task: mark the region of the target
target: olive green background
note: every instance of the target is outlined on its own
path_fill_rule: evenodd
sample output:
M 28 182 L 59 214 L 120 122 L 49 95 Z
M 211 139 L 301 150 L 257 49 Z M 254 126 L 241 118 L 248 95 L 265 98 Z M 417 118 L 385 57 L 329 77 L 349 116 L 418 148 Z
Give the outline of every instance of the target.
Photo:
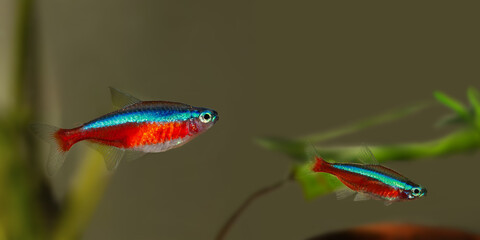
M 73 127 L 112 110 L 108 87 L 113 86 L 145 100 L 167 100 L 213 108 L 219 112 L 220 119 L 214 127 L 185 146 L 168 152 L 148 155 L 132 162 L 123 162 L 115 173 L 83 239 L 212 239 L 224 222 L 250 193 L 283 177 L 289 170 L 289 158 L 263 149 L 253 143 L 254 137 L 270 135 L 293 137 L 330 129 L 379 113 L 425 100 L 433 100 L 432 91 L 440 90 L 465 101 L 465 93 L 468 86 L 480 87 L 480 24 L 479 1 L 215 1 L 99 0 L 41 0 L 36 3 L 40 86 L 31 86 L 44 97 L 39 104 L 44 114 L 39 120 L 64 127 Z M 479 180 L 480 156 L 478 152 L 437 159 L 423 159 L 415 162 L 391 163 L 387 165 L 428 188 L 428 196 L 417 201 L 396 204 L 386 207 L 379 201 L 355 202 L 350 200 L 337 201 L 332 194 L 306 202 L 298 184 L 292 183 L 256 201 L 241 217 L 228 236 L 228 240 L 261 239 L 302 239 L 320 233 L 374 222 L 397 221 L 452 227 L 480 233 Z M 452 128 L 437 129 L 433 125 L 438 118 L 450 112 L 444 107 L 437 105 L 420 114 L 330 142 L 339 145 L 389 143 L 427 140 L 447 134 Z M 2 79 L 8 76 L 11 22 L 14 0 L 0 0 L 1 29 L 0 42 Z M 56 195 L 61 198 L 86 147 L 80 145 L 73 149 L 60 173 L 51 179 Z M 0 102 L 9 102 L 8 93 L 2 92 Z

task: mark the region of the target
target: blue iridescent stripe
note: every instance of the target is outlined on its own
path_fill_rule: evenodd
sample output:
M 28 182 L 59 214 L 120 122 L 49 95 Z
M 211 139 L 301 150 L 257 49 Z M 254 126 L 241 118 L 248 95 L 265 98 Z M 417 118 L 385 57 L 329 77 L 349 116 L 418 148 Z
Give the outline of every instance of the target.
M 120 113 L 113 115 L 108 115 L 88 123 L 82 127 L 84 130 L 107 127 L 119 125 L 127 123 L 135 123 L 156 122 L 165 123 L 179 121 L 185 121 L 193 117 L 198 117 L 200 113 L 193 111 L 184 111 L 162 110 L 145 110 L 141 111 L 133 111 Z
M 413 186 L 412 186 L 406 182 L 397 179 L 387 175 L 371 170 L 370 170 L 360 167 L 349 165 L 333 165 L 335 168 L 346 171 L 362 175 L 370 178 L 375 179 L 390 186 L 407 190 L 413 188 Z

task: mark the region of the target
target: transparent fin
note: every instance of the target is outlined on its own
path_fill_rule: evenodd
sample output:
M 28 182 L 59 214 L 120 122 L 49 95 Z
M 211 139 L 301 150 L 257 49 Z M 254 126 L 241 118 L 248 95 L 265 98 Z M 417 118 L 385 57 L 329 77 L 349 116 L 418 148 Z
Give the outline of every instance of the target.
M 49 176 L 53 176 L 61 167 L 65 161 L 66 153 L 61 150 L 56 139 L 53 135 L 60 129 L 57 127 L 45 124 L 31 124 L 29 127 L 30 131 L 35 135 L 45 141 L 51 145 L 50 150 L 49 157 L 45 163 L 45 167 L 46 171 Z
M 316 157 L 320 157 L 320 156 L 316 148 L 312 142 L 308 142 L 310 146 L 311 147 L 306 148 L 305 152 L 307 157 L 309 158 L 307 159 L 312 159 Z
M 386 206 L 390 206 L 393 202 L 394 201 L 384 201 L 384 205 Z
M 359 161 L 364 164 L 372 164 L 376 165 L 379 164 L 379 163 L 368 146 L 364 145 L 363 146 L 360 152 Z
M 344 199 L 356 193 L 354 192 L 356 191 L 354 191 L 349 188 L 345 188 L 347 187 L 339 189 L 335 192 L 336 196 L 337 199 L 340 200 Z
M 104 156 L 104 160 L 106 164 L 107 169 L 110 171 L 111 171 L 115 170 L 118 166 L 118 165 L 124 154 L 124 151 L 118 148 L 112 147 L 104 147 L 105 150 L 103 154 Z
M 123 160 L 128 161 L 132 161 L 137 159 L 140 158 L 146 154 L 145 152 L 137 151 L 125 151 L 125 153 L 123 159 Z
M 357 193 L 354 199 L 354 201 L 363 201 L 373 199 L 370 197 L 371 196 L 365 193 Z
M 60 129 L 57 127 L 45 124 L 31 124 L 29 127 L 30 131 L 35 135 L 45 141 L 51 144 L 58 145 L 54 136 L 54 134 Z
M 49 156 L 47 160 L 45 165 L 47 174 L 50 176 L 52 176 L 56 174 L 63 164 L 65 160 L 67 152 L 64 152 L 60 150 L 56 146 L 52 146 L 50 150 Z
M 103 155 L 106 166 L 109 171 L 111 171 L 115 170 L 118 166 L 120 162 L 120 161 L 123 157 L 124 156 L 125 150 L 118 148 L 110 146 L 103 145 L 92 142 L 88 142 L 88 146 L 89 146 L 101 153 Z
M 120 109 L 133 104 L 141 102 L 142 101 L 126 93 L 124 93 L 112 87 L 110 87 L 111 96 L 113 105 L 115 109 Z

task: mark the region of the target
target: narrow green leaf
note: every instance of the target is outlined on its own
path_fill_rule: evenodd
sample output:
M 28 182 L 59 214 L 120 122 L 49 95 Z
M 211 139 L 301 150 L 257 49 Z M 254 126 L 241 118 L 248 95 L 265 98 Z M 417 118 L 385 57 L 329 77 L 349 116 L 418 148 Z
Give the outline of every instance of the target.
M 305 142 L 296 140 L 286 139 L 275 137 L 268 137 L 264 138 L 258 138 L 254 141 L 259 145 L 267 149 L 281 152 L 289 156 L 294 159 L 299 160 L 303 160 L 307 158 L 307 157 L 305 148 L 309 145 Z
M 439 126 L 456 125 L 460 125 L 465 124 L 465 120 L 460 116 L 456 113 L 452 113 L 452 114 L 445 116 L 439 119 L 435 124 L 435 126 Z M 471 116 L 475 115 L 474 111 L 472 107 L 471 107 L 469 108 L 468 109 L 468 115 Z
M 349 134 L 374 126 L 389 122 L 411 115 L 420 111 L 431 105 L 428 103 L 419 103 L 391 111 L 375 116 L 362 120 L 358 122 L 325 132 L 310 135 L 300 138 L 301 141 L 316 143 L 340 137 Z
M 392 121 L 415 113 L 429 106 L 431 103 L 421 103 L 398 109 L 380 115 L 365 119 L 359 122 L 345 126 L 326 132 L 311 135 L 297 139 L 289 139 L 277 137 L 267 137 L 255 139 L 255 142 L 259 145 L 267 149 L 282 152 L 297 160 L 305 160 L 308 156 L 306 149 L 310 146 L 310 144 L 328 140 L 339 137 L 362 130 L 369 127 Z
M 291 139 L 276 137 L 266 137 L 254 139 L 257 144 L 267 149 L 284 153 L 294 159 L 303 161 L 311 155 L 308 150 L 311 145 L 316 142 L 328 140 L 368 128 L 368 127 L 377 125 L 398 119 L 415 113 L 425 108 L 431 104 L 429 103 L 421 103 L 398 109 L 380 115 L 365 119 L 357 123 L 349 125 L 323 133 L 315 134 L 297 139 Z
M 471 118 L 466 107 L 458 101 L 454 99 L 439 91 L 437 91 L 433 94 L 438 101 L 454 111 L 455 112 L 462 118 L 467 122 L 471 121 Z
M 480 95 L 478 91 L 475 88 L 471 87 L 470 87 L 467 92 L 467 94 L 468 98 L 473 110 L 474 110 L 474 116 L 475 124 L 478 129 L 480 129 Z

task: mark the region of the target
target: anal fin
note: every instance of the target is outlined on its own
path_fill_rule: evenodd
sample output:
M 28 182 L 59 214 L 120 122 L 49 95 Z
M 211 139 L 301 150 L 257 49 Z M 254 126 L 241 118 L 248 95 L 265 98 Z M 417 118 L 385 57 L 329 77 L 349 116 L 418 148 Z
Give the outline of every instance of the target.
M 108 146 L 92 142 L 88 142 L 88 146 L 89 146 L 96 150 L 103 155 L 106 166 L 109 171 L 111 171 L 115 170 L 118 166 L 121 160 L 125 154 L 125 150 L 116 147 Z
M 140 158 L 146 154 L 146 152 L 138 151 L 133 151 L 127 150 L 124 155 L 123 158 L 123 160 L 128 161 L 132 161 L 137 159 Z

